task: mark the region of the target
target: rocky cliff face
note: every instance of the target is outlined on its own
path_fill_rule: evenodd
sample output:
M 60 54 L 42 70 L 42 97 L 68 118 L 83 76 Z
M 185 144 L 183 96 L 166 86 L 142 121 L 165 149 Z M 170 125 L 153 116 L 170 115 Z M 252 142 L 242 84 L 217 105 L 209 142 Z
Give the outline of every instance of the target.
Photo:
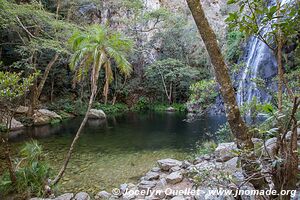
M 73 11 L 72 18 L 77 21 L 81 21 L 84 23 L 94 23 L 107 24 L 114 29 L 119 30 L 126 32 L 130 29 L 134 28 L 138 31 L 139 30 L 144 30 L 152 26 L 156 22 L 151 22 L 146 23 L 136 24 L 136 27 L 128 27 L 126 21 L 132 20 L 136 17 L 134 12 L 126 7 L 126 4 L 118 2 L 120 1 L 108 0 L 110 1 L 103 1 L 98 4 L 88 1 Z M 225 19 L 229 10 L 233 9 L 225 4 L 227 0 L 206 0 L 202 2 L 211 25 L 215 31 L 218 37 L 221 46 L 223 46 L 225 41 L 226 29 Z M 141 13 L 142 15 L 148 12 L 154 11 L 160 8 L 165 8 L 173 13 L 182 13 L 188 17 L 190 22 L 194 23 L 191 15 L 185 0 L 142 0 Z M 153 36 L 159 31 L 163 31 L 163 29 L 156 29 L 138 33 L 139 37 L 138 40 L 142 45 L 150 41 Z M 204 44 L 200 44 L 199 48 L 204 48 Z

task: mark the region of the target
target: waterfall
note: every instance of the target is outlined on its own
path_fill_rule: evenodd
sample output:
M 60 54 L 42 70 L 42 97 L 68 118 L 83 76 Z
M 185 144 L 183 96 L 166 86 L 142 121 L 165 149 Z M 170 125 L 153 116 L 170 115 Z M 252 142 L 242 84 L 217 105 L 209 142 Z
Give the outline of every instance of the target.
M 252 36 L 249 40 L 247 46 L 247 52 L 244 57 L 243 61 L 245 65 L 241 74 L 241 78 L 238 84 L 237 101 L 240 106 L 244 103 L 249 103 L 256 96 L 257 101 L 262 103 L 270 101 L 271 97 L 267 92 L 257 86 L 257 85 L 253 79 L 262 78 L 265 82 L 267 87 L 271 87 L 271 80 L 277 73 L 277 62 L 273 52 L 269 48 L 266 44 L 256 37 Z M 271 31 L 271 25 L 266 27 L 262 27 L 261 34 L 264 35 Z M 276 0 L 272 0 L 270 3 L 270 7 L 276 5 Z M 280 4 L 285 4 L 289 2 L 289 0 L 282 0 Z

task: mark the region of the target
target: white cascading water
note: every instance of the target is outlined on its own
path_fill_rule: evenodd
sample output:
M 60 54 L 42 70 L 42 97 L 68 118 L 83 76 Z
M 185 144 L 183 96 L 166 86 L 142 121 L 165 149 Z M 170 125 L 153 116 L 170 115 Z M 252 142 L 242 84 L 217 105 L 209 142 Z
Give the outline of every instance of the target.
M 249 50 L 248 55 L 246 55 L 244 60 L 245 64 L 238 87 L 237 97 L 237 101 L 239 105 L 243 105 L 243 103 L 249 103 L 255 97 L 260 102 L 266 102 L 270 100 L 270 96 L 266 92 L 259 89 L 253 79 L 260 78 L 264 79 L 269 76 L 274 76 L 276 73 L 277 63 L 274 55 L 267 45 L 256 37 L 251 37 L 248 46 Z M 271 26 L 266 26 L 268 27 L 263 27 L 261 34 L 264 35 L 270 31 L 271 31 Z M 286 4 L 291 0 L 282 0 L 281 4 Z M 272 0 L 270 6 L 276 5 L 276 0 Z M 261 75 L 261 71 L 269 71 L 262 76 Z

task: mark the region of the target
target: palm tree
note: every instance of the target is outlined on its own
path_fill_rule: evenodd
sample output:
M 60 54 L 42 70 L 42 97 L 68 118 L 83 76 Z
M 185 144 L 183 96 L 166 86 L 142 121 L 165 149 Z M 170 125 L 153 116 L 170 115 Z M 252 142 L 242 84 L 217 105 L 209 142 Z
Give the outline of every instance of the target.
M 89 112 L 95 97 L 99 75 L 101 68 L 105 69 L 105 83 L 103 91 L 105 97 L 105 101 L 107 101 L 108 88 L 110 83 L 113 79 L 113 75 L 111 67 L 111 58 L 115 61 L 116 65 L 122 74 L 129 76 L 132 70 L 130 63 L 126 59 L 126 55 L 132 48 L 132 42 L 119 33 L 110 33 L 107 28 L 99 25 L 93 25 L 88 28 L 86 32 L 77 32 L 72 35 L 69 41 L 74 52 L 74 53 L 71 57 L 70 68 L 75 71 L 73 82 L 73 85 L 81 81 L 86 75 L 90 74 L 91 89 L 91 93 L 86 114 L 73 140 L 64 163 L 59 173 L 53 181 L 53 185 L 57 184 L 63 175 L 70 159 L 75 144 L 79 137 L 81 132 L 87 121 Z

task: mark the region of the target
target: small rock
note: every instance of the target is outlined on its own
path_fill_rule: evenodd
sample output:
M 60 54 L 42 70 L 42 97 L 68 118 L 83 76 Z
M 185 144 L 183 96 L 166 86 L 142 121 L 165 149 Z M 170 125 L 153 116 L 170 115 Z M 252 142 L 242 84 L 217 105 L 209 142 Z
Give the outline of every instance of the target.
M 55 198 L 55 200 L 71 200 L 74 196 L 74 194 L 72 193 L 68 193 L 61 195 Z
M 124 193 L 122 197 L 124 197 L 121 199 L 126 200 L 130 200 L 135 198 L 136 196 L 134 192 L 134 190 L 130 190 L 128 191 L 125 193 Z
M 157 161 L 159 166 L 161 170 L 167 171 L 173 167 L 176 166 L 181 166 L 182 164 L 182 162 L 177 160 L 168 158 L 169 159 L 165 159 L 159 160 Z
M 144 180 L 140 182 L 138 186 L 139 189 L 150 189 L 154 187 L 155 187 L 156 183 L 155 181 L 148 181 Z
M 95 199 L 108 199 L 112 196 L 111 193 L 109 193 L 105 191 L 100 191 L 95 197 Z
M 80 192 L 76 194 L 74 198 L 74 200 L 90 200 L 91 199 L 89 195 L 90 194 L 88 194 L 85 192 Z
M 166 179 L 167 183 L 174 184 L 178 183 L 182 181 L 183 177 L 181 173 L 182 172 L 176 171 L 178 172 L 174 172 L 167 176 Z
M 221 162 L 225 162 L 229 160 L 234 157 L 235 157 L 234 153 L 233 152 L 234 150 L 238 150 L 237 147 L 237 145 L 233 142 L 229 142 L 231 143 L 220 143 L 216 149 L 215 152 L 216 157 L 218 158 L 217 161 Z
M 184 200 L 186 199 L 182 196 L 176 196 L 171 199 L 172 200 Z
M 210 156 L 206 154 L 204 156 L 203 154 L 203 159 L 208 161 L 209 159 L 210 161 Z
M 182 169 L 178 166 L 175 166 L 170 169 L 171 172 L 180 171 Z
M 157 180 L 159 177 L 159 173 L 153 172 L 148 172 L 145 177 L 145 180 Z
M 88 115 L 88 118 L 93 119 L 105 119 L 106 117 L 106 115 L 103 110 L 91 109 Z
M 239 171 L 242 169 L 240 168 L 239 167 L 239 161 L 238 157 L 235 157 L 225 162 L 225 169 L 230 171 L 233 172 Z
M 160 168 L 159 167 L 155 167 L 150 170 L 153 172 L 159 172 L 160 170 Z
M 186 169 L 190 166 L 191 166 L 191 163 L 185 160 L 185 161 L 182 162 L 181 168 Z
M 128 187 L 128 184 L 124 183 L 125 184 L 121 184 L 119 190 L 120 188 L 120 192 L 123 193 L 125 192 Z
M 276 137 L 268 139 L 265 143 L 265 148 L 263 148 L 263 154 L 265 155 L 269 155 L 273 158 L 275 156 L 277 143 L 277 138 Z

